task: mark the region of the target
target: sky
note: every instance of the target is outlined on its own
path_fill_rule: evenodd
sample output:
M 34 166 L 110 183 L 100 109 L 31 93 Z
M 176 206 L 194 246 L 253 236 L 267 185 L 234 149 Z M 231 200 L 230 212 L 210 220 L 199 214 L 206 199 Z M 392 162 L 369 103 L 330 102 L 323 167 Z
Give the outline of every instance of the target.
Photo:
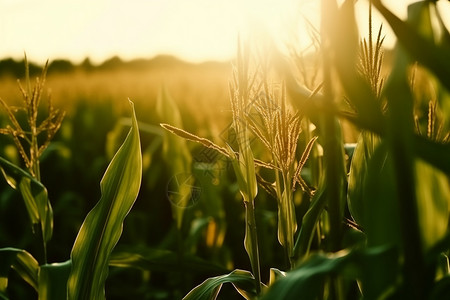
M 308 34 L 300 29 L 305 27 L 305 18 L 318 27 L 320 22 L 319 13 L 319 0 L 126 0 L 0 0 L 0 58 L 11 57 L 21 60 L 25 51 L 29 59 L 36 62 L 57 59 L 69 59 L 79 63 L 87 57 L 98 63 L 117 54 L 123 59 L 148 58 L 161 54 L 174 55 L 189 61 L 198 62 L 209 60 L 227 60 L 233 57 L 236 51 L 238 36 L 250 39 L 262 35 L 261 32 L 268 32 L 277 43 L 285 43 L 295 33 L 301 47 L 306 47 L 309 42 Z M 406 15 L 406 5 L 414 1 L 401 0 L 390 1 L 383 2 L 403 19 Z M 367 0 L 360 0 L 356 3 L 358 19 L 364 20 L 368 15 Z M 393 46 L 392 34 L 386 25 L 387 46 Z M 450 10 L 450 2 L 444 1 L 445 10 Z M 380 21 L 376 19 L 374 24 L 377 28 Z

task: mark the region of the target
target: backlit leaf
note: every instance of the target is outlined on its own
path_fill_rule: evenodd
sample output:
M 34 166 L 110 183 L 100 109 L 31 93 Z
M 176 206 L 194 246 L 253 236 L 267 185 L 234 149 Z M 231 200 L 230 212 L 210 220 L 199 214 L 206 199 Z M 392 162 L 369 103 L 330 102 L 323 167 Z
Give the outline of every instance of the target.
M 418 203 L 418 210 L 420 227 L 425 248 L 428 248 L 432 246 L 438 241 L 442 239 L 447 231 L 449 214 L 450 186 L 448 178 L 445 174 L 434 168 L 430 165 L 420 160 L 416 160 L 416 191 Z
M 107 169 L 101 182 L 102 197 L 94 208 L 89 213 L 83 223 L 74 244 L 71 255 L 73 265 L 68 282 L 68 293 L 69 299 L 105 299 L 104 285 L 108 272 L 108 263 L 111 252 L 121 236 L 124 220 L 134 203 L 140 188 L 142 173 L 142 164 L 140 142 L 138 127 L 133 105 L 131 101 L 133 119 L 132 126 L 125 141 L 115 155 Z
M 371 132 L 363 131 L 359 136 L 357 145 L 353 154 L 348 181 L 348 190 L 347 197 L 349 210 L 354 220 L 363 227 L 365 227 L 366 223 L 364 219 L 364 207 L 367 205 L 366 200 L 366 189 L 364 188 L 366 179 L 368 175 L 368 165 L 371 158 L 376 147 L 379 143 L 379 138 Z

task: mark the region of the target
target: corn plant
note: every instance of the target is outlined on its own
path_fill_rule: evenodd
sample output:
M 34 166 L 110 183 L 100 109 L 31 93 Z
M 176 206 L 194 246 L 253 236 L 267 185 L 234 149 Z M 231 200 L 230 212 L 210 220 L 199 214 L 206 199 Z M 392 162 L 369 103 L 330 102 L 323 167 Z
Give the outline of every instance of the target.
M 248 71 L 248 52 L 243 51 L 239 51 L 237 65 L 233 82 L 230 86 L 232 113 L 233 111 L 233 129 L 237 138 L 238 148 L 236 152 L 227 144 L 227 148 L 219 146 L 207 139 L 196 136 L 181 129 L 167 124 L 161 124 L 162 127 L 179 136 L 186 139 L 198 142 L 217 151 L 231 159 L 232 164 L 239 186 L 240 192 L 242 196 L 245 208 L 245 218 L 246 222 L 244 245 L 250 260 L 252 268 L 252 273 L 240 270 L 236 270 L 225 277 L 227 281 L 233 282 L 236 276 L 240 275 L 239 279 L 254 282 L 254 289 L 249 292 L 259 294 L 261 290 L 260 267 L 255 215 L 255 205 L 254 201 L 258 191 L 255 170 L 255 162 L 251 148 L 249 136 L 250 132 L 248 124 L 245 117 L 245 112 L 250 102 L 250 98 L 254 92 L 253 86 L 254 82 L 254 76 L 249 78 Z M 211 285 L 206 280 L 203 285 L 186 296 L 187 300 L 191 298 L 196 299 L 199 295 L 212 288 L 208 293 L 215 296 L 220 290 L 222 283 Z M 246 291 L 243 288 L 241 292 Z
M 433 3 L 426 1 L 411 4 L 407 21 L 400 20 L 379 1 L 373 1 L 374 7 L 382 14 L 393 29 L 398 38 L 392 71 L 388 77 L 383 77 L 383 39 L 381 26 L 375 40 L 372 35 L 372 6 L 369 11 L 369 40 L 358 40 L 353 1 L 345 1 L 340 8 L 334 0 L 323 0 L 322 4 L 321 47 L 323 83 L 312 91 L 298 83 L 288 67 L 282 64 L 281 71 L 286 77 L 287 89 L 293 107 L 297 108 L 317 127 L 318 137 L 310 140 L 304 153 L 307 158 L 314 142 L 323 148 L 322 166 L 317 174 L 317 186 L 302 221 L 294 244 L 292 236 L 297 232 L 289 193 L 294 183 L 284 179 L 294 175 L 294 181 L 299 172 L 293 172 L 293 167 L 301 168 L 305 160 L 295 163 L 292 157 L 300 131 L 298 115 L 288 110 L 282 93 L 279 112 L 266 103 L 268 98 L 276 98 L 266 83 L 261 84 L 268 97 L 259 99 L 255 114 L 247 114 L 244 124 L 237 89 L 232 89 L 232 105 L 234 124 L 239 120 L 238 130 L 251 130 L 269 151 L 273 160 L 268 164 L 278 175 L 273 185 L 257 175 L 259 184 L 273 194 L 279 200 L 279 238 L 294 269 L 286 273 L 272 268 L 268 289 L 261 292 L 263 299 L 345 299 L 350 292 L 357 298 L 377 299 L 382 298 L 403 299 L 446 298 L 448 287 L 448 211 L 449 187 L 448 124 L 445 120 L 438 125 L 437 110 L 443 115 L 443 121 L 448 115 L 448 54 L 450 37 Z M 422 134 L 421 127 L 415 114 L 413 88 L 410 70 L 415 60 L 430 72 L 436 100 L 428 102 L 426 134 Z M 191 291 L 185 299 L 215 299 L 223 283 L 232 283 L 244 297 L 251 298 L 250 290 L 255 271 L 253 267 L 253 274 L 240 270 L 224 275 L 208 279 Z M 243 193 L 241 182 L 248 185 L 245 175 L 249 174 L 247 157 L 253 157 L 240 146 L 237 160 L 234 152 L 175 127 L 163 123 L 164 128 L 180 136 L 212 148 L 235 160 L 235 171 L 245 200 L 247 185 Z M 340 118 L 345 118 L 359 127 L 361 134 L 347 171 Z M 246 93 L 238 76 L 239 93 Z M 301 184 L 307 193 L 309 185 Z M 354 241 L 344 243 L 351 235 Z M 333 81 L 337 77 L 340 88 Z M 261 164 L 253 158 L 255 166 Z M 436 22 L 431 21 L 435 13 Z M 435 32 L 436 24 L 441 28 Z
M 132 125 L 127 137 L 109 165 L 100 184 L 102 195 L 100 200 L 87 216 L 80 229 L 71 253 L 71 259 L 62 263 L 47 263 L 45 256 L 42 260 L 34 258 L 32 254 L 23 249 L 11 248 L 0 248 L 1 265 L 0 274 L 0 297 L 7 299 L 8 273 L 12 267 L 21 277 L 35 289 L 41 299 L 105 299 L 104 285 L 108 274 L 108 267 L 111 253 L 121 235 L 124 219 L 133 205 L 140 188 L 142 164 L 139 133 L 133 104 L 130 100 L 132 111 Z M 26 77 L 27 89 L 21 88 L 27 114 L 29 130 L 25 130 L 14 115 L 16 109 L 9 106 L 2 100 L 2 104 L 6 110 L 12 125 L 1 131 L 12 136 L 27 168 L 24 170 L 0 157 L 0 167 L 6 180 L 11 187 L 20 191 L 24 200 L 33 228 L 39 228 L 43 238 L 44 248 L 51 236 L 52 224 L 51 208 L 46 189 L 39 180 L 39 158 L 58 129 L 64 115 L 49 105 L 49 115 L 41 124 L 37 125 L 39 103 L 45 77 L 46 66 L 42 76 L 31 94 L 28 71 Z M 43 144 L 39 144 L 41 133 L 45 133 Z M 25 148 L 23 141 L 27 143 L 30 149 Z
M 301 117 L 299 112 L 295 113 L 287 106 L 284 86 L 281 95 L 277 97 L 269 87 L 266 80 L 263 84 L 264 94 L 255 101 L 254 109 L 256 110 L 256 114 L 248 113 L 247 117 L 251 131 L 256 135 L 267 148 L 272 156 L 271 160 L 276 167 L 275 171 L 275 185 L 276 197 L 278 205 L 278 237 L 280 244 L 285 248 L 285 256 L 289 266 L 293 265 L 294 251 L 294 238 L 297 228 L 297 224 L 293 194 L 298 183 L 306 194 L 312 198 L 313 191 L 305 182 L 300 175 L 302 169 L 305 164 L 310 152 L 317 137 L 313 137 L 308 143 L 298 163 L 296 161 L 296 151 L 301 130 Z
M 285 250 L 285 257 L 289 267 L 294 264 L 294 237 L 297 227 L 293 194 L 296 184 L 300 185 L 307 195 L 311 196 L 313 192 L 300 176 L 302 168 L 305 164 L 316 138 L 312 138 L 309 142 L 299 161 L 296 160 L 296 150 L 300 133 L 300 124 L 301 118 L 299 113 L 295 113 L 289 108 L 283 93 L 280 98 L 276 97 L 266 81 L 260 82 L 256 72 L 249 76 L 249 53 L 247 48 L 238 48 L 237 64 L 230 87 L 230 99 L 233 116 L 232 128 L 237 146 L 236 152 L 232 147 L 231 140 L 226 149 L 207 139 L 199 137 L 169 124 L 161 124 L 162 127 L 182 138 L 200 143 L 205 146 L 214 149 L 231 160 L 245 208 L 245 231 L 244 246 L 249 258 L 253 273 L 238 269 L 228 274 L 208 279 L 191 291 L 184 299 L 208 299 L 216 297 L 220 290 L 223 283 L 232 283 L 244 297 L 252 297 L 261 293 L 262 287 L 255 214 L 255 201 L 258 183 L 274 197 L 278 205 L 278 240 Z M 250 140 L 252 134 L 256 135 L 272 155 L 270 162 L 264 162 L 254 157 Z M 256 166 L 273 170 L 276 179 L 273 184 L 267 181 L 256 172 Z M 273 276 L 283 273 L 275 268 L 271 271 Z M 248 284 L 253 281 L 253 288 Z
M 60 127 L 65 114 L 54 107 L 49 96 L 48 105 L 48 116 L 42 121 L 38 122 L 38 117 L 43 90 L 45 82 L 48 61 L 45 65 L 42 71 L 41 78 L 37 78 L 35 86 L 32 88 L 29 76 L 29 72 L 27 60 L 25 55 L 25 68 L 26 72 L 25 81 L 25 88 L 19 82 L 19 86 L 23 99 L 23 107 L 17 107 L 9 106 L 4 100 L 0 98 L 0 104 L 7 113 L 10 123 L 6 128 L 0 129 L 0 133 L 11 136 L 19 153 L 24 161 L 27 172 L 17 169 L 2 158 L 3 163 L 13 173 L 3 172 L 5 177 L 13 188 L 20 190 L 24 199 L 26 208 L 33 227 L 33 231 L 41 245 L 41 253 L 37 255 L 39 263 L 47 263 L 47 242 L 51 239 L 53 228 L 53 215 L 52 208 L 47 196 L 47 192 L 44 187 L 40 184 L 40 165 L 39 161 L 41 156 Z M 18 120 L 16 116 L 19 112 L 25 112 L 26 116 L 26 124 L 21 124 Z M 32 189 L 34 186 L 38 186 L 39 192 L 32 196 Z M 14 178 L 9 175 L 17 172 L 18 177 Z M 23 180 L 18 179 L 24 175 Z M 39 196 L 35 200 L 34 196 Z
M 350 120 L 362 130 L 361 135 L 352 158 L 347 193 L 349 211 L 356 224 L 350 231 L 358 230 L 361 240 L 352 247 L 346 248 L 341 244 L 330 253 L 312 255 L 297 268 L 271 286 L 264 299 L 294 299 L 301 296 L 310 299 L 318 297 L 345 299 L 349 279 L 358 280 L 360 289 L 356 296 L 371 299 L 440 299 L 448 296 L 448 270 L 447 266 L 448 240 L 448 202 L 449 196 L 448 143 L 445 139 L 447 129 L 443 125 L 438 139 L 433 139 L 435 105 L 429 105 L 426 135 L 420 133 L 420 126 L 414 124 L 414 97 L 412 93 L 410 70 L 416 61 L 428 71 L 433 79 L 437 101 L 443 108 L 443 114 L 447 116 L 448 88 L 449 35 L 433 2 L 421 1 L 410 5 L 407 22 L 400 20 L 379 1 L 372 1 L 374 6 L 384 17 L 394 31 L 398 39 L 392 72 L 385 81 L 381 75 L 382 49 L 381 28 L 374 44 L 371 32 L 369 40 L 358 43 L 355 33 L 356 27 L 352 1 L 347 1 L 339 8 L 334 1 L 322 1 L 323 13 L 329 13 L 325 19 L 329 24 L 322 24 L 322 35 L 328 35 L 326 55 L 333 54 L 332 58 L 328 57 L 328 69 L 335 69 L 352 112 L 335 110 L 333 114 Z M 300 101 L 306 97 L 301 88 L 292 85 L 289 91 Z M 326 101 L 326 86 L 330 95 L 330 83 L 324 80 L 324 93 L 315 97 L 318 101 Z M 440 30 L 434 32 L 432 24 L 433 17 Z M 331 177 L 327 177 L 326 186 L 331 184 Z M 310 211 L 316 208 L 312 204 Z

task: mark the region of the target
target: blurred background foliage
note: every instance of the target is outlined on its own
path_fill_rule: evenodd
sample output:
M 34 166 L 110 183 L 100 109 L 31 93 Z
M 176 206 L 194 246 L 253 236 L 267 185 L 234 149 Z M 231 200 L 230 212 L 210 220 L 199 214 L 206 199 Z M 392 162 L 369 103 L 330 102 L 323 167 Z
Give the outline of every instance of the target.
M 249 264 L 242 244 L 243 234 L 241 230 L 244 219 L 241 201 L 237 195 L 238 191 L 225 158 L 208 158 L 201 147 L 189 143 L 185 146 L 192 156 L 192 171 L 200 182 L 201 190 L 196 205 L 182 209 L 185 215 L 181 233 L 185 254 L 194 254 L 210 261 L 217 268 L 186 265 L 180 274 L 176 257 L 163 253 L 153 253 L 150 249 L 178 251 L 180 245 L 167 190 L 169 182 L 175 174 L 167 165 L 170 159 L 163 150 L 163 132 L 159 126 L 174 111 L 170 110 L 164 115 L 158 114 L 157 102 L 171 102 L 182 118 L 182 126 L 193 132 L 219 140 L 222 132 L 228 129 L 231 113 L 229 106 L 228 81 L 231 75 L 231 64 L 214 62 L 191 64 L 169 56 L 159 56 L 149 60 L 123 61 L 116 56 L 95 67 L 87 59 L 77 66 L 66 60 L 50 60 L 43 98 L 51 97 L 53 105 L 67 112 L 60 130 L 41 160 L 41 178 L 48 191 L 54 211 L 54 235 L 48 246 L 48 262 L 66 261 L 83 219 L 100 197 L 100 181 L 109 162 L 126 134 L 129 123 L 128 97 L 134 101 L 141 132 L 143 159 L 143 181 L 137 201 L 124 223 L 124 232 L 117 247 L 118 251 L 134 249 L 155 256 L 160 265 L 155 265 L 154 261 L 144 270 L 111 267 L 105 294 L 108 299 L 138 298 L 143 299 L 180 298 L 205 278 L 232 269 L 235 265 L 245 266 Z M 19 193 L 12 190 L 3 179 L 0 183 L 0 246 L 26 249 L 32 254 L 36 245 Z M 17 79 L 23 79 L 25 67 L 24 62 L 5 59 L 0 61 L 0 95 L 8 104 L 17 105 L 22 101 Z M 276 229 L 275 214 L 270 209 L 262 210 L 258 218 L 265 219 L 259 228 L 268 238 L 261 241 L 273 248 L 275 236 L 272 231 Z M 11 299 L 33 298 L 35 292 L 10 272 L 9 294 Z M 0 135 L 0 155 L 23 167 L 20 156 L 10 136 Z M 40 76 L 42 66 L 30 62 L 30 77 Z M 273 251 L 264 251 L 266 266 L 272 264 Z M 2 112 L 0 116 L 0 128 L 7 125 L 7 115 Z M 277 206 L 270 199 L 267 203 L 269 209 Z

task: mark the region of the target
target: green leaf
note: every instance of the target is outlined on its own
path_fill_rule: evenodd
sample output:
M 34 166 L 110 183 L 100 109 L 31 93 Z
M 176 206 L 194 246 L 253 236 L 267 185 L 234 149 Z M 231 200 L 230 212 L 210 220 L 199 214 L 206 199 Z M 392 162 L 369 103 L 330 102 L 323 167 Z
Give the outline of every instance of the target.
M 5 179 L 12 188 L 20 191 L 23 199 L 31 222 L 33 226 L 33 232 L 36 225 L 41 227 L 43 237 L 45 242 L 48 242 L 51 238 L 53 230 L 53 213 L 46 188 L 38 181 L 27 172 L 1 157 L 0 158 L 0 168 Z
M 244 143 L 239 144 L 239 164 L 244 178 L 245 178 L 248 196 L 249 201 L 253 201 L 256 197 L 258 192 L 257 179 L 256 181 L 255 165 L 254 158 L 252 150 L 250 146 L 250 140 L 247 136 Z M 248 132 L 245 133 L 248 134 Z
M 447 231 L 449 215 L 450 187 L 448 177 L 443 173 L 424 162 L 420 160 L 416 160 L 416 190 L 418 205 L 419 221 L 422 238 L 425 248 L 430 248 L 444 237 Z
M 450 144 L 444 144 L 433 141 L 418 135 L 414 135 L 414 146 L 416 154 L 421 158 L 429 163 L 436 168 L 442 171 L 450 177 Z
M 83 223 L 74 244 L 71 255 L 73 265 L 68 282 L 68 293 L 69 299 L 104 299 L 104 285 L 108 272 L 108 263 L 111 252 L 121 236 L 124 219 L 132 207 L 137 197 L 141 183 L 142 169 L 141 147 L 137 122 L 133 104 L 130 100 L 133 121 L 132 126 L 124 142 L 113 158 L 104 175 L 101 184 L 102 197 L 95 207 L 90 211 Z
M 248 299 L 251 295 L 255 295 L 255 291 L 254 278 L 250 272 L 243 270 L 237 269 L 228 274 L 210 278 L 206 280 L 202 283 L 189 292 L 182 300 L 204 300 L 215 299 L 219 293 L 221 288 L 224 283 L 232 283 L 239 293 Z
M 433 41 L 433 37 L 424 35 L 425 32 L 416 30 L 416 28 L 424 28 L 426 20 L 417 17 L 421 15 L 416 13 L 418 10 L 425 9 L 430 5 L 430 1 L 421 1 L 413 6 L 408 17 L 408 22 L 403 21 L 386 8 L 379 0 L 373 2 L 374 5 L 387 21 L 391 27 L 401 44 L 413 58 L 431 70 L 439 79 L 446 88 L 450 91 L 450 81 L 447 79 L 450 78 L 450 50 L 448 46 L 444 45 L 438 45 Z M 440 29 L 447 31 L 444 27 Z
M 276 268 L 270 268 L 269 282 L 269 286 L 270 286 L 275 283 L 278 279 L 286 277 L 286 272 L 280 270 Z
M 395 183 L 395 179 L 393 161 L 392 155 L 387 153 L 387 147 L 386 143 L 381 143 L 375 150 L 368 164 L 366 179 L 363 186 L 365 199 L 364 202 L 364 211 L 363 209 L 365 231 L 367 235 L 369 246 L 394 245 L 401 245 L 401 239 L 399 215 L 399 205 L 397 200 L 398 188 Z
M 323 284 L 328 275 L 339 275 L 345 278 L 354 279 L 360 279 L 362 283 L 363 293 L 366 299 L 379 299 L 380 295 L 385 292 L 391 286 L 395 284 L 397 253 L 392 248 L 380 247 L 374 248 L 361 250 L 356 250 L 349 252 L 345 250 L 332 254 L 316 254 L 312 256 L 295 270 L 288 272 L 284 278 L 282 277 L 272 285 L 262 299 L 266 300 L 275 299 L 315 299 L 323 290 Z M 372 266 L 380 263 L 389 265 L 394 272 L 385 274 L 380 278 L 373 278 L 371 271 Z
M 359 42 L 353 1 L 345 1 L 335 15 L 331 36 L 332 46 L 329 48 L 336 52 L 334 63 L 343 87 L 349 100 L 357 111 L 357 116 L 356 121 L 365 127 L 371 127 L 378 128 L 383 119 L 381 108 L 379 102 L 366 79 L 357 71 L 357 59 L 359 56 Z
M 362 131 L 358 139 L 358 142 L 352 157 L 348 182 L 348 191 L 347 198 L 349 211 L 356 222 L 363 227 L 365 227 L 366 223 L 364 219 L 364 212 L 367 200 L 366 195 L 365 182 L 368 175 L 368 168 L 369 162 L 374 152 L 376 147 L 379 143 L 379 137 L 370 132 Z
M 60 263 L 55 263 L 42 265 L 39 270 L 39 285 L 38 290 L 39 296 L 39 300 L 53 300 L 66 299 L 67 295 L 67 283 L 71 269 L 72 263 L 70 259 L 68 261 Z
M 113 252 L 110 259 L 109 265 L 116 267 L 129 267 L 143 270 L 168 272 L 176 270 L 184 270 L 190 272 L 205 272 L 222 273 L 228 271 L 227 269 L 212 262 L 190 254 L 185 254 L 180 258 L 179 254 L 173 251 L 148 248 L 131 248 Z
M 295 208 L 294 201 L 290 197 L 291 189 L 283 191 L 281 199 L 281 205 L 278 205 L 278 239 L 281 245 L 285 248 L 288 255 L 290 260 L 293 256 L 294 242 L 294 236 L 297 229 L 297 221 L 295 213 Z
M 314 234 L 314 230 L 318 221 L 319 217 L 323 211 L 327 198 L 324 193 L 325 189 L 322 184 L 320 189 L 315 193 L 311 201 L 310 207 L 304 216 L 302 221 L 302 225 L 294 247 L 294 257 L 301 259 L 308 254 Z
M 190 152 L 185 139 L 181 139 L 166 132 L 164 132 L 163 145 L 163 151 L 164 159 L 172 174 L 172 176 L 177 176 L 181 174 L 191 174 L 192 156 Z M 170 130 L 172 133 L 177 134 L 176 129 L 180 132 L 185 132 L 178 128 L 183 128 L 181 113 L 174 99 L 169 94 L 165 86 L 159 92 L 156 105 L 156 109 L 159 116 L 164 123 L 169 123 L 174 126 L 168 125 L 165 129 Z M 189 186 L 194 182 L 190 182 L 180 186 L 179 194 L 183 196 L 178 199 L 171 200 L 171 203 L 177 203 L 177 205 L 172 205 L 172 214 L 175 220 L 176 220 L 177 228 L 181 228 L 183 221 L 184 214 L 191 198 L 190 195 L 192 191 Z
M 26 251 L 21 249 L 11 248 L 0 248 L 0 293 L 5 293 L 7 288 L 8 282 L 8 273 L 11 268 L 15 269 L 18 274 L 37 291 L 38 287 L 38 274 L 39 266 L 38 262 L 34 259 L 32 255 Z
M 408 6 L 408 22 L 416 29 L 417 33 L 421 35 L 430 41 L 435 43 L 438 48 L 446 50 L 447 56 L 443 58 L 448 61 L 450 57 L 448 54 L 450 50 L 450 44 L 448 39 L 450 35 L 445 26 L 440 18 L 439 12 L 436 6 L 428 1 L 419 1 Z M 448 82 L 448 78 L 438 78 L 432 74 L 428 74 L 429 81 L 436 94 L 436 99 L 444 113 L 447 117 L 445 121 L 449 124 L 450 121 L 448 117 L 450 114 L 450 87 L 443 82 L 442 81 Z M 434 71 L 435 75 L 440 75 Z M 444 88 L 445 85 L 447 89 Z
M 423 253 L 423 246 L 419 221 L 417 196 L 415 188 L 416 184 L 415 176 L 414 121 L 414 98 L 410 87 L 409 70 L 414 56 L 409 48 L 400 42 L 397 46 L 392 70 L 383 92 L 387 100 L 387 125 L 386 136 L 394 177 L 392 178 L 396 189 L 395 201 L 399 207 L 396 216 L 399 220 L 398 227 L 402 233 L 397 238 L 403 242 L 404 266 L 403 281 L 406 298 L 414 297 L 425 298 L 427 286 L 426 269 Z M 428 47 L 424 44 L 417 44 L 420 40 L 414 41 L 416 49 Z

